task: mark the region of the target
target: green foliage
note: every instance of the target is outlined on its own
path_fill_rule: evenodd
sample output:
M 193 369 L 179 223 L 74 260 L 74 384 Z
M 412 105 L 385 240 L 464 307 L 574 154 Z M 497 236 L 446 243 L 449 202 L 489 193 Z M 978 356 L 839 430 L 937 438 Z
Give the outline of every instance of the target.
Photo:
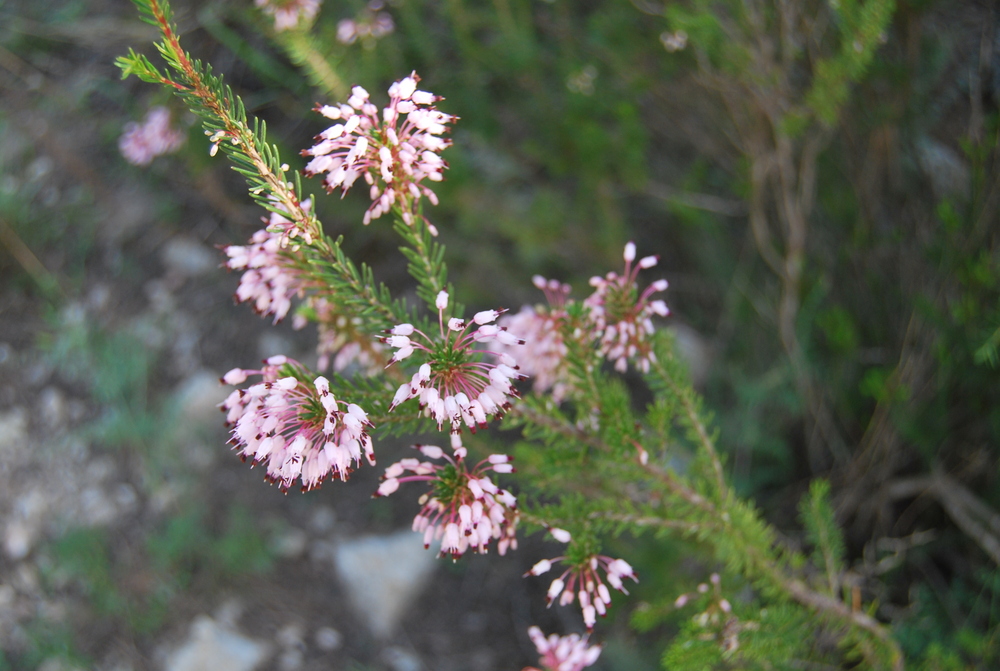
M 795 669 L 801 664 L 801 656 L 807 652 L 810 636 L 810 628 L 800 608 L 788 605 L 776 605 L 761 609 L 736 607 L 732 613 L 726 614 L 711 606 L 684 622 L 678 636 L 664 652 L 662 663 L 664 669 L 686 668 L 693 669 L 729 668 L 748 669 Z M 697 610 L 707 605 L 700 599 L 691 609 Z
M 105 617 L 115 614 L 123 608 L 123 599 L 117 588 L 112 571 L 110 542 L 107 532 L 101 529 L 76 529 L 63 536 L 54 543 L 52 548 L 53 558 L 59 570 L 82 586 L 85 596 L 100 616 Z
M 251 512 L 243 506 L 231 505 L 228 510 L 221 532 L 213 531 L 206 523 L 204 509 L 192 507 L 169 519 L 161 530 L 149 536 L 146 542 L 151 561 L 161 573 L 182 588 L 197 575 L 206 573 L 219 579 L 232 579 L 265 572 L 270 568 L 273 557 L 263 534 Z
M 40 620 L 36 620 L 29 624 L 25 631 L 28 641 L 27 651 L 17 660 L 19 667 L 38 669 L 46 660 L 56 659 L 85 668 L 92 666 L 92 661 L 80 653 L 75 643 L 72 631 L 66 626 Z
M 134 333 L 124 330 L 110 332 L 89 323 L 79 310 L 69 309 L 53 324 L 53 333 L 40 335 L 41 345 L 50 360 L 67 379 L 83 388 L 102 409 L 102 415 L 85 429 L 85 433 L 111 448 L 129 447 L 137 449 L 155 458 L 155 447 L 166 447 L 175 435 L 176 417 L 171 408 L 151 397 L 150 378 L 154 371 L 155 352 Z
M 997 352 L 1000 347 L 1000 329 L 999 327 L 975 353 L 975 362 L 978 364 L 988 363 L 992 368 L 997 368 L 1000 363 L 1000 353 Z
M 219 583 L 261 574 L 269 570 L 273 560 L 272 551 L 257 520 L 247 508 L 235 504 L 229 506 L 217 530 L 205 522 L 206 511 L 195 505 L 167 519 L 144 539 L 145 553 L 135 555 L 128 544 L 113 543 L 106 529 L 82 528 L 72 530 L 56 540 L 47 549 L 52 561 L 48 579 L 52 591 L 65 582 L 78 589 L 87 607 L 98 617 L 108 619 L 139 635 L 153 633 L 162 626 L 179 591 L 189 588 L 193 581 Z M 122 576 L 135 571 L 143 571 L 146 577 L 141 588 L 123 584 Z M 48 656 L 55 654 L 52 643 L 35 642 L 33 655 Z M 69 655 L 73 647 L 67 643 L 62 648 L 61 656 Z
M 827 127 L 835 124 L 842 108 L 848 99 L 849 87 L 863 77 L 875 56 L 875 52 L 886 39 L 886 30 L 895 10 L 895 0 L 840 0 L 835 4 L 831 3 L 833 19 L 838 25 L 840 33 L 838 37 L 839 44 L 836 53 L 816 63 L 814 81 L 805 98 L 806 105 Z
M 812 481 L 808 495 L 800 504 L 800 512 L 806 529 L 808 542 L 813 546 L 813 563 L 825 569 L 831 595 L 836 594 L 838 584 L 843 570 L 843 560 L 845 553 L 844 541 L 834 515 L 834 511 L 829 501 L 830 487 L 828 481 L 816 479 Z
M 994 568 L 974 576 L 971 581 L 955 581 L 946 592 L 934 590 L 927 585 L 919 585 L 914 596 L 912 613 L 897 627 L 898 636 L 909 658 L 917 660 L 919 669 L 957 669 L 990 668 L 1000 662 L 1000 575 Z

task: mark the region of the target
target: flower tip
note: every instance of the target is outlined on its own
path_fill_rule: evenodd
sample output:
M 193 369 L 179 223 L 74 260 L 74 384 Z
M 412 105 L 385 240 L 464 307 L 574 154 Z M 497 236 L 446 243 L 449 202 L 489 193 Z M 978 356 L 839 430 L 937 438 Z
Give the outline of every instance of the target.
M 239 368 L 234 368 L 225 374 L 220 380 L 223 384 L 234 385 L 240 384 L 247 379 L 246 371 Z
M 624 259 L 627 263 L 631 263 L 635 259 L 636 253 L 636 247 L 633 241 L 629 241 L 625 246 L 623 255 Z
M 449 295 L 447 292 L 442 290 L 437 295 L 435 301 L 435 305 L 438 310 L 442 310 L 446 309 L 448 305 Z

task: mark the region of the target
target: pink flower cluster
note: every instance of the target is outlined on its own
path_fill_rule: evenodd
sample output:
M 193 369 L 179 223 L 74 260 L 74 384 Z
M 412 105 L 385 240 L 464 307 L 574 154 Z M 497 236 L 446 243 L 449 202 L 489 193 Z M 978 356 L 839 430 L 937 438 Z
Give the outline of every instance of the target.
M 397 490 L 402 482 L 425 481 L 432 487 L 429 493 L 422 496 L 423 507 L 413 521 L 413 531 L 423 533 L 425 548 L 429 548 L 432 541 L 441 540 L 440 555 L 451 555 L 454 560 L 466 552 L 486 553 L 492 540 L 496 540 L 499 554 L 504 555 L 508 549 L 516 549 L 516 499 L 510 492 L 494 485 L 487 472 L 510 473 L 514 471 L 510 458 L 505 455 L 494 454 L 470 468 L 465 460 L 467 453 L 457 435 L 452 435 L 453 456 L 447 455 L 441 447 L 430 445 L 414 445 L 425 458 L 445 461 L 444 465 L 412 458 L 403 459 L 387 468 L 375 496 L 388 496 Z
M 623 578 L 629 578 L 638 583 L 638 578 L 629 564 L 623 560 L 601 555 L 592 555 L 581 562 L 570 566 L 557 578 L 552 582 L 547 593 L 547 601 L 549 606 L 558 599 L 560 605 L 568 605 L 578 598 L 587 630 L 592 630 L 598 615 L 605 616 L 607 609 L 611 604 L 611 597 L 607 585 L 623 593 L 628 593 L 623 584 Z M 538 561 L 526 575 L 538 576 L 548 572 L 556 562 L 565 561 L 566 556 Z M 604 570 L 607 586 L 601 578 L 599 570 Z
M 635 243 L 628 242 L 624 251 L 625 269 L 622 277 L 611 271 L 604 277 L 592 277 L 590 283 L 595 289 L 594 293 L 583 302 L 590 310 L 590 318 L 599 335 L 600 349 L 605 357 L 615 362 L 615 369 L 622 373 L 626 370 L 628 360 L 632 358 L 643 372 L 648 372 L 650 364 L 656 360 L 649 338 L 654 332 L 653 315 L 666 316 L 670 311 L 662 300 L 648 300 L 653 293 L 665 290 L 668 285 L 665 279 L 655 281 L 639 294 L 636 281 L 639 270 L 655 266 L 658 260 L 656 256 L 648 256 L 641 259 L 633 266 L 636 254 Z
M 297 28 L 302 21 L 311 22 L 317 14 L 321 5 L 321 0 L 255 0 L 255 4 L 265 13 L 273 17 L 275 22 L 274 27 L 275 31 L 283 31 Z
M 559 404 L 570 391 L 566 380 L 564 363 L 567 352 L 567 348 L 561 333 L 562 324 L 566 316 L 565 305 L 570 289 L 569 285 L 535 275 L 533 284 L 545 293 L 549 304 L 548 308 L 525 306 L 516 314 L 503 316 L 498 323 L 526 342 L 517 355 L 522 372 L 533 378 L 533 388 L 537 393 L 552 389 L 552 397 Z M 497 348 L 498 353 L 506 353 L 507 349 L 502 346 Z
M 545 671 L 579 671 L 594 664 L 600 655 L 602 646 L 588 646 L 588 637 L 582 637 L 577 634 L 561 637 L 555 634 L 546 637 L 538 627 L 533 626 L 528 629 L 529 636 L 541 656 L 539 662 Z M 530 666 L 523 671 L 538 671 Z
M 123 134 L 118 143 L 120 152 L 129 163 L 140 166 L 149 165 L 155 157 L 176 151 L 184 142 L 184 133 L 170 126 L 170 112 L 164 107 L 157 106 L 150 109 L 141 124 L 132 122 L 125 125 Z
M 380 0 L 371 0 L 367 5 L 362 15 L 356 19 L 344 19 L 339 22 L 337 28 L 337 40 L 344 44 L 352 44 L 359 39 L 371 38 L 376 40 L 393 32 L 395 28 L 391 15 L 384 11 L 384 2 Z
M 318 487 L 329 474 L 345 481 L 364 456 L 372 466 L 375 462 L 369 431 L 371 425 L 366 414 L 359 406 L 338 401 L 331 392 L 327 378 L 320 377 L 310 380 L 306 369 L 298 362 L 282 355 L 268 358 L 261 370 L 232 369 L 221 379 L 225 384 L 240 385 L 251 376 L 260 375 L 263 380 L 246 388 L 234 390 L 221 406 L 232 429 L 231 441 L 244 461 L 250 459 L 254 465 L 266 462 L 267 479 L 287 491 L 296 479 L 301 479 L 303 492 Z
M 318 296 L 309 296 L 304 303 L 318 327 L 318 337 L 317 352 L 319 356 L 316 369 L 322 372 L 331 367 L 334 372 L 344 372 L 354 365 L 358 372 L 367 375 L 375 375 L 383 366 L 379 361 L 384 361 L 380 355 L 385 346 L 372 340 L 365 334 L 363 339 L 360 334 L 361 320 L 357 317 L 350 317 L 340 312 L 327 300 Z M 299 311 L 293 319 L 293 327 L 298 330 L 305 327 L 310 320 Z
M 312 176 L 325 173 L 324 186 L 329 193 L 338 188 L 345 194 L 361 175 L 369 185 L 372 204 L 363 218 L 366 224 L 397 207 L 406 224 L 412 225 L 420 196 L 425 196 L 435 205 L 438 198 L 422 181 L 440 181 L 447 165 L 438 154 L 452 143 L 442 136 L 454 118 L 437 110 L 434 104 L 442 98 L 416 88 L 420 78 L 414 73 L 389 87 L 390 103 L 380 111 L 369 99 L 369 92 L 356 85 L 346 104 L 320 106 L 316 110 L 328 118 L 340 122 L 317 135 L 315 146 L 302 151 L 303 155 L 313 157 L 305 168 L 305 174 Z
M 470 322 L 455 318 L 449 320 L 446 329 L 443 319 L 443 313 L 448 303 L 448 294 L 442 290 L 435 301 L 439 311 L 440 340 L 436 341 L 411 324 L 401 324 L 389 330 L 380 340 L 396 350 L 389 364 L 406 359 L 419 349 L 427 358 L 410 380 L 399 387 L 390 406 L 390 411 L 409 399 L 418 398 L 422 410 L 437 421 L 439 431 L 445 421 L 451 423 L 451 433 L 459 433 L 463 422 L 474 432 L 479 428 L 486 428 L 488 416 L 498 419 L 511 407 L 510 399 L 518 396 L 511 382 L 524 379 L 514 358 L 506 353 L 500 355 L 500 361 L 494 363 L 491 350 L 474 348 L 477 343 L 523 344 L 525 342 L 493 323 L 503 311 L 490 310 L 477 313 Z
M 714 630 L 714 636 L 707 631 L 702 640 L 710 640 L 714 637 L 724 654 L 733 654 L 740 646 L 740 634 L 747 630 L 756 630 L 759 625 L 755 622 L 743 622 L 734 614 L 732 604 L 722 596 L 721 579 L 718 573 L 712 573 L 710 577 L 711 587 L 705 583 L 698 584 L 696 592 L 680 595 L 674 602 L 675 608 L 681 608 L 696 600 L 706 604 L 704 609 L 692 618 L 694 623 L 699 627 Z M 711 589 L 713 593 L 703 600 Z
M 251 302 L 254 309 L 260 315 L 273 314 L 275 323 L 283 319 L 291 308 L 291 298 L 297 294 L 301 296 L 304 289 L 300 272 L 293 257 L 285 251 L 292 222 L 277 212 L 272 212 L 269 219 L 263 219 L 269 226 L 254 233 L 248 245 L 242 246 L 233 245 L 223 248 L 229 259 L 225 264 L 227 268 L 244 271 L 235 295 L 237 302 Z M 307 211 L 311 208 L 311 200 L 302 202 L 303 209 Z

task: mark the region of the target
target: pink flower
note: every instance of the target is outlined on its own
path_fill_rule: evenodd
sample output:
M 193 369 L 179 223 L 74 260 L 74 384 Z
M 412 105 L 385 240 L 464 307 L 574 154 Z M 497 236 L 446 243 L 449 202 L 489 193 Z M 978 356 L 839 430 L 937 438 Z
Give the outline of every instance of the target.
M 301 479 L 303 492 L 318 487 L 329 474 L 344 480 L 361 462 L 362 454 L 372 466 L 375 462 L 369 431 L 371 425 L 366 414 L 358 405 L 338 401 L 330 391 L 328 379 L 321 377 L 312 378 L 302 364 L 283 355 L 268 358 L 261 370 L 232 369 L 222 379 L 225 384 L 240 385 L 251 376 L 262 375 L 262 381 L 245 389 L 236 389 L 221 405 L 233 434 L 231 440 L 243 460 L 251 459 L 253 465 L 266 462 L 266 479 L 287 491 L 296 479 Z
M 311 320 L 316 322 L 318 327 L 318 337 L 317 352 L 319 356 L 316 370 L 325 371 L 331 367 L 334 372 L 344 372 L 350 367 L 355 367 L 361 374 L 372 375 L 378 372 L 384 363 L 383 352 L 384 346 L 377 342 L 373 342 L 368 334 L 360 331 L 362 323 L 360 318 L 348 316 L 337 310 L 333 304 L 320 296 L 310 296 L 305 300 L 306 310 L 311 316 L 309 320 L 301 313 L 294 315 L 293 328 L 301 329 Z
M 139 124 L 133 122 L 126 124 L 123 134 L 119 140 L 119 149 L 125 159 L 130 163 L 141 166 L 149 165 L 156 156 L 174 152 L 183 144 L 184 134 L 170 126 L 170 113 L 165 107 L 153 107 L 148 112 L 143 122 Z
M 549 304 L 548 308 L 524 306 L 518 314 L 502 316 L 499 324 L 526 342 L 518 351 L 518 362 L 523 373 L 533 378 L 533 388 L 537 393 L 552 389 L 552 397 L 558 404 L 566 397 L 570 390 L 564 365 L 567 349 L 562 336 L 562 327 L 566 317 L 565 306 L 570 287 L 555 280 L 548 280 L 536 275 L 532 282 L 545 293 Z M 508 347 L 497 347 L 497 352 L 507 352 Z
M 338 41 L 344 44 L 351 44 L 355 42 L 359 34 L 359 24 L 352 19 L 344 19 L 338 22 L 337 33 L 337 37 Z
M 495 342 L 506 345 L 523 344 L 522 340 L 493 323 L 503 310 L 480 311 L 469 321 L 453 318 L 445 325 L 443 315 L 448 299 L 447 293 L 442 291 L 436 302 L 439 312 L 439 338 L 435 339 L 409 324 L 401 324 L 387 331 L 379 340 L 396 350 L 389 365 L 416 354 L 425 359 L 410 380 L 399 387 L 390 406 L 390 411 L 410 399 L 417 398 L 426 415 L 435 419 L 440 430 L 445 421 L 450 422 L 452 434 L 460 432 L 463 421 L 473 432 L 486 426 L 488 417 L 501 418 L 518 394 L 511 382 L 524 379 L 514 358 L 506 353 L 500 354 L 498 363 L 490 350 L 477 348 L 477 344 Z
M 734 614 L 732 604 L 722 596 L 721 578 L 717 572 L 710 575 L 711 588 L 707 583 L 698 584 L 696 591 L 679 595 L 673 605 L 679 609 L 697 601 L 705 608 L 691 619 L 700 627 L 716 631 L 715 637 L 724 653 L 733 653 L 740 645 L 739 635 L 745 630 L 755 628 L 754 623 L 744 623 Z M 712 594 L 708 594 L 711 589 Z
M 311 22 L 317 14 L 321 3 L 320 0 L 255 0 L 255 4 L 265 13 L 273 17 L 275 21 L 274 27 L 276 31 L 282 31 L 297 28 L 302 21 Z
M 298 264 L 298 259 L 285 251 L 290 235 L 294 234 L 291 221 L 276 212 L 272 212 L 269 219 L 262 219 L 268 224 L 268 228 L 255 232 L 247 246 L 234 245 L 223 248 L 228 257 L 226 268 L 244 271 L 235 295 L 237 302 L 250 302 L 257 313 L 263 315 L 273 314 L 275 323 L 282 320 L 290 310 L 292 297 L 296 295 L 302 296 L 305 289 L 302 270 Z M 303 210 L 309 211 L 312 201 L 307 200 L 302 203 Z
M 470 469 L 465 459 L 467 453 L 458 435 L 452 435 L 453 456 L 448 456 L 440 447 L 429 445 L 415 445 L 425 458 L 445 461 L 444 465 L 412 458 L 403 459 L 387 468 L 375 496 L 387 496 L 396 491 L 403 482 L 424 481 L 430 485 L 430 491 L 421 497 L 423 507 L 413 521 L 413 530 L 424 534 L 425 549 L 435 540 L 441 541 L 440 556 L 451 555 L 454 560 L 469 550 L 478 553 L 488 552 L 490 542 L 496 539 L 499 554 L 504 555 L 508 549 L 516 549 L 516 499 L 509 491 L 496 487 L 487 472 L 510 473 L 514 470 L 509 457 L 495 454 L 481 461 Z
M 652 315 L 666 316 L 670 311 L 662 300 L 649 300 L 651 294 L 667 289 L 667 281 L 663 279 L 655 281 L 640 294 L 636 281 L 639 270 L 656 266 L 657 256 L 646 256 L 633 266 L 636 252 L 634 243 L 629 242 L 624 250 L 625 270 L 622 276 L 610 271 L 604 278 L 592 277 L 590 283 L 595 289 L 594 293 L 583 302 L 590 309 L 589 316 L 599 335 L 600 348 L 603 355 L 615 363 L 615 369 L 621 372 L 626 371 L 628 359 L 634 360 L 642 372 L 648 372 L 650 364 L 655 359 L 650 338 L 654 331 Z
M 588 646 L 588 637 L 582 637 L 577 634 L 561 637 L 554 633 L 546 638 L 538 627 L 533 626 L 528 629 L 529 636 L 536 647 L 541 657 L 539 662 L 546 671 L 580 671 L 584 668 L 592 665 L 599 658 L 602 646 Z
M 358 85 L 354 87 L 347 104 L 319 106 L 315 110 L 328 118 L 339 122 L 317 136 L 315 145 L 301 154 L 313 157 L 304 170 L 307 175 L 327 174 L 323 184 L 328 192 L 338 189 L 345 194 L 361 175 L 370 186 L 369 193 L 373 202 L 363 218 L 366 224 L 395 208 L 407 224 L 412 225 L 419 211 L 418 201 L 423 195 L 436 205 L 436 195 L 423 184 L 423 180 L 440 181 L 447 165 L 438 154 L 452 142 L 442 137 L 455 117 L 436 110 L 434 105 L 441 97 L 416 89 L 420 77 L 414 73 L 389 87 L 390 103 L 380 111 L 369 99 L 369 93 Z M 436 234 L 432 225 L 429 230 Z
M 611 604 L 611 597 L 607 585 L 623 593 L 628 593 L 623 584 L 623 578 L 629 578 L 638 583 L 638 578 L 629 564 L 623 560 L 601 555 L 591 555 L 578 563 L 572 564 L 557 578 L 551 583 L 547 595 L 547 602 L 549 606 L 558 599 L 560 605 L 568 605 L 578 598 L 586 627 L 591 632 L 596 621 L 596 615 L 605 616 L 607 609 Z M 567 562 L 566 556 L 538 561 L 526 575 L 541 575 L 548 572 L 556 562 Z M 602 580 L 600 570 L 604 571 L 606 577 Z
M 339 22 L 337 28 L 337 40 L 344 44 L 352 44 L 359 39 L 371 38 L 378 39 L 393 32 L 395 28 L 391 15 L 382 10 L 384 6 L 383 0 L 372 0 L 366 7 L 359 19 L 344 19 Z

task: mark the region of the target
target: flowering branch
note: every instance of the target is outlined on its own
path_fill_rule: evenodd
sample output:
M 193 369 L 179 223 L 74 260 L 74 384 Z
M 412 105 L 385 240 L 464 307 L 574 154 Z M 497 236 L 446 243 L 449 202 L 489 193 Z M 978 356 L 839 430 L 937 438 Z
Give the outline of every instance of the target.
M 548 588 L 548 603 L 578 604 L 589 633 L 611 605 L 613 590 L 625 593 L 624 581 L 639 579 L 627 561 L 602 553 L 601 536 L 623 531 L 674 530 L 708 543 L 732 571 L 745 575 L 761 594 L 790 610 L 804 606 L 869 644 L 873 636 L 891 667 L 902 665 L 898 647 L 876 619 L 841 602 L 835 595 L 838 558 L 835 528 L 818 522 L 830 593 L 818 592 L 802 578 L 805 556 L 776 546 L 774 530 L 728 486 L 709 422 L 674 353 L 672 340 L 653 323 L 670 312 L 656 295 L 668 287 L 662 278 L 640 285 L 640 272 L 658 265 L 658 256 L 637 257 L 634 243 L 624 246 L 624 271 L 591 277 L 592 294 L 580 302 L 569 298 L 570 287 L 554 280 L 532 279 L 550 303 L 510 315 L 503 309 L 480 310 L 467 320 L 452 295 L 437 228 L 424 214 L 425 202 L 438 203 L 428 184 L 441 180 L 447 165 L 441 157 L 454 117 L 436 109 L 440 97 L 421 89 L 415 72 L 390 85 L 387 105 L 377 108 L 364 88 L 355 85 L 344 103 L 318 105 L 314 110 L 332 122 L 302 154 L 310 158 L 302 174 L 322 179 L 324 190 L 344 194 L 363 179 L 371 201 L 362 221 L 366 225 L 390 214 L 419 297 L 430 309 L 413 310 L 376 282 L 369 266 L 356 266 L 342 250 L 342 240 L 326 237 L 309 197 L 303 197 L 300 175 L 281 162 L 277 147 L 267 143 L 264 123 L 248 120 L 242 101 L 206 66 L 183 52 L 165 0 L 135 0 L 145 19 L 159 28 L 164 40 L 156 45 L 176 79 L 162 73 L 135 51 L 118 60 L 123 72 L 172 89 L 203 118 L 213 156 L 221 149 L 247 179 L 251 197 L 271 213 L 247 244 L 226 247 L 227 267 L 242 273 L 236 297 L 263 315 L 319 324 L 319 367 L 333 374 L 317 374 L 287 356 L 270 357 L 259 369 L 234 368 L 222 380 L 235 388 L 222 405 L 238 456 L 266 470 L 266 478 L 286 491 L 298 482 L 305 492 L 330 479 L 346 480 L 355 468 L 376 463 L 375 433 L 447 432 L 451 452 L 434 445 L 414 445 L 420 456 L 401 460 L 386 468 L 375 496 L 388 496 L 415 483 L 427 486 L 412 528 L 452 559 L 496 547 L 500 554 L 516 549 L 518 524 L 545 530 L 567 546 L 561 555 L 536 562 L 527 575 L 540 577 L 559 563 L 561 571 Z M 499 452 L 471 460 L 463 437 L 507 416 L 535 448 L 527 451 L 520 492 L 527 504 L 493 482 L 493 476 L 514 474 L 513 458 Z M 594 662 L 601 651 L 586 638 L 549 636 L 530 630 L 545 669 L 578 671 Z M 696 457 L 685 473 L 669 470 L 649 452 L 662 453 L 676 424 L 685 428 Z M 631 367 L 642 374 L 656 399 L 643 414 L 621 376 Z M 316 12 L 290 17 L 274 11 L 277 28 L 302 37 Z M 715 615 L 732 613 L 716 576 Z M 819 488 L 807 515 L 828 516 Z M 723 651 L 732 652 L 733 633 L 723 636 Z M 534 388 L 528 398 L 522 382 L 534 375 Z M 732 617 L 719 625 L 746 628 Z M 546 504 L 532 504 L 535 489 Z

